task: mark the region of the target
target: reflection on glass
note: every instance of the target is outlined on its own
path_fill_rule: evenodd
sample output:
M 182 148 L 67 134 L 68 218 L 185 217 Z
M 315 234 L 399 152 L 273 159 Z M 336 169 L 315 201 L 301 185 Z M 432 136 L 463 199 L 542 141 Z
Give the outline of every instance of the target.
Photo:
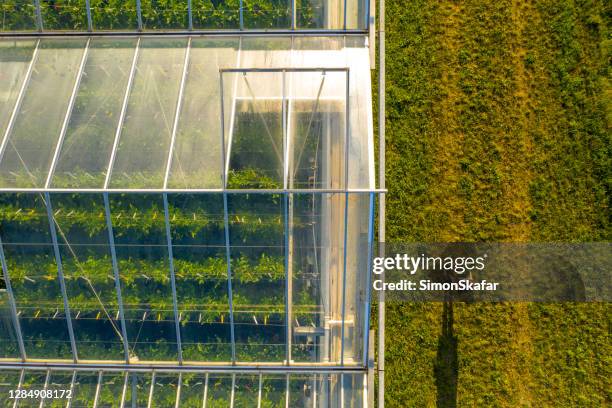
M 183 67 L 185 56 L 187 40 L 183 38 L 171 39 L 143 38 L 131 91 L 111 177 L 110 186 L 120 188 L 140 187 L 163 188 L 164 179 Z
M 88 28 L 86 13 L 86 0 L 40 0 L 40 6 L 44 30 L 61 30 L 86 31 Z
M 113 226 L 117 258 L 121 282 L 130 356 L 133 362 L 145 360 L 177 360 L 178 356 L 170 279 L 168 251 L 165 228 L 164 208 L 161 195 L 145 194 L 116 194 L 110 196 L 111 215 Z
M 237 62 L 237 50 L 239 42 L 238 38 L 222 38 L 218 39 L 202 38 L 192 39 L 188 71 L 184 91 L 168 183 L 168 188 L 220 188 L 222 163 L 220 89 L 218 81 L 220 68 L 234 66 Z
M 229 159 L 227 180 L 228 188 L 282 188 L 283 184 L 284 143 L 283 138 L 282 100 L 283 74 L 279 72 L 265 73 L 251 72 L 249 73 L 227 73 L 223 75 L 224 95 L 224 107 L 226 155 Z M 235 90 L 232 95 L 232 86 Z
M 53 194 L 51 198 L 66 287 L 79 359 L 94 360 L 124 360 L 123 337 L 121 333 L 116 289 L 112 266 L 103 199 L 102 194 Z
M 292 188 L 343 188 L 345 184 L 346 126 L 346 72 L 288 72 L 287 76 L 289 92 L 289 133 L 290 143 L 288 184 Z
M 95 38 L 91 40 L 82 77 L 71 114 L 52 182 L 52 187 L 95 188 L 103 188 L 106 173 L 118 123 L 136 44 L 134 39 Z
M 237 361 L 284 361 L 286 352 L 285 291 L 283 198 L 280 194 L 228 194 L 228 207 L 234 314 Z
M 58 273 L 50 233 L 50 229 L 44 200 L 41 194 L 1 194 L 0 199 L 0 219 L 3 245 L 26 350 L 27 358 L 64 359 L 72 358 L 63 302 L 58 277 Z
M 92 22 L 94 30 L 127 30 L 137 28 L 137 13 L 136 0 L 90 0 L 90 4 L 92 16 Z
M 286 398 L 287 376 L 279 374 L 277 375 L 263 375 L 261 407 L 276 407 L 280 408 L 286 406 Z
M 25 79 L 26 73 L 33 54 L 35 44 L 34 40 L 15 40 L 7 41 L 0 41 L 0 66 L 2 66 L 2 71 L 0 85 L 0 135 L 4 135 L 8 123 L 18 98 L 19 92 Z
M 85 39 L 41 39 L 39 47 L 38 58 L 34 65 L 31 77 L 7 144 L 0 161 L 0 185 L 4 187 L 43 187 L 45 182 L 65 115 L 84 49 Z
M 180 194 L 168 196 L 169 210 L 176 282 L 177 298 L 180 319 L 181 337 L 184 359 L 195 361 L 231 361 L 231 347 L 228 290 L 222 194 Z

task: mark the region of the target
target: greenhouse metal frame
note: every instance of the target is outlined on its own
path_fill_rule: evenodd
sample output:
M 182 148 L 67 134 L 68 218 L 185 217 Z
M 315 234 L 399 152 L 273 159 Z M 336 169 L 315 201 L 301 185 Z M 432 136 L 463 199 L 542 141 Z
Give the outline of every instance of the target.
M 370 333 L 370 261 L 374 247 L 375 198 L 380 196 L 380 212 L 384 214 L 384 180 L 375 188 L 370 66 L 373 60 L 373 11 L 368 0 L 328 1 L 340 7 L 325 26 L 300 27 L 298 0 L 288 1 L 290 26 L 258 27 L 247 22 L 248 1 L 239 0 L 239 26 L 221 29 L 194 27 L 190 0 L 186 27 L 153 27 L 142 24 L 141 1 L 136 1 L 138 26 L 97 32 L 86 0 L 87 27 L 47 28 L 41 2 L 35 0 L 36 30 L 0 31 L 0 67 L 8 67 L 9 79 L 0 91 L 0 203 L 0 255 L 6 291 L 0 290 L 0 313 L 6 318 L 0 330 L 5 346 L 0 352 L 0 391 L 68 389 L 83 397 L 68 400 L 67 406 L 252 406 L 341 406 L 373 406 L 373 339 Z M 44 397 L 39 405 L 57 405 Z M 361 10 L 347 17 L 352 6 Z M 35 91 L 49 87 L 48 95 Z

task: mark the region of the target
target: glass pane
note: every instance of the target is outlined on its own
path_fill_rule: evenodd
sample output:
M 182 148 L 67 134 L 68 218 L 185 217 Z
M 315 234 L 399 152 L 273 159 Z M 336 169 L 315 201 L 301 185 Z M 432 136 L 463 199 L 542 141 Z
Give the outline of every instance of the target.
M 41 39 L 37 61 L 35 63 L 28 87 L 24 95 L 20 109 L 0 163 L 0 184 L 4 187 L 43 187 L 50 167 L 51 162 L 77 74 L 85 43 L 85 39 Z
M 255 0 L 244 0 L 243 5 L 244 9 L 243 13 L 244 25 L 245 28 L 276 29 L 286 29 L 291 28 L 291 0 L 269 0 L 265 1 Z
M 258 397 L 259 385 L 259 375 L 237 375 L 235 385 L 234 408 L 250 408 L 256 405 Z
M 122 407 L 121 402 L 122 395 L 124 394 L 124 389 L 127 385 L 126 383 L 127 373 L 115 372 L 105 372 L 103 375 L 97 407 L 100 408 L 118 408 Z
M 124 194 L 110 196 L 111 214 L 121 283 L 131 362 L 170 360 L 174 361 L 178 359 L 168 256 L 162 195 Z
M 287 379 L 285 375 L 264 375 L 262 385 L 262 396 L 261 407 L 270 408 L 281 408 L 286 407 L 286 393 Z
M 292 312 L 292 359 L 301 362 L 339 362 L 342 307 L 342 289 L 344 242 L 344 220 L 345 194 L 293 194 L 289 201 L 289 213 L 291 217 L 290 232 L 289 264 L 293 283 L 292 288 L 293 307 Z
M 23 379 L 22 384 L 20 389 L 26 391 L 43 390 L 45 386 L 45 382 L 47 377 L 47 371 L 42 371 L 26 370 Z M 27 398 L 25 399 L 19 399 L 18 405 L 20 408 L 25 407 L 32 408 L 39 407 L 41 400 L 40 398 Z
M 90 43 L 87 59 L 69 122 L 52 182 L 52 187 L 99 188 L 103 186 L 118 123 L 133 58 L 136 39 L 93 38 Z
M 90 408 L 93 404 L 97 387 L 99 374 L 96 372 L 84 372 L 78 371 L 76 377 L 72 397 L 71 408 Z
M 237 51 L 239 40 L 235 38 L 219 39 L 194 38 L 192 42 L 189 61 L 188 74 L 186 80 L 168 184 L 169 188 L 221 188 L 222 149 L 221 142 L 220 100 L 219 69 L 237 65 Z
M 368 263 L 369 203 L 369 194 L 355 193 L 349 195 L 347 245 L 346 297 L 345 316 L 345 347 L 344 352 L 345 364 L 359 364 L 363 358 L 364 346 L 363 341 L 367 283 Z
M 185 30 L 189 27 L 188 22 L 188 0 L 141 0 L 143 29 L 147 30 L 172 29 L 181 29 Z
M 283 188 L 284 145 L 283 138 L 282 100 L 283 74 L 279 72 L 266 73 L 252 72 L 224 74 L 224 98 L 225 138 L 228 149 L 225 154 L 229 157 L 227 181 L 229 188 Z M 231 95 L 230 86 L 234 86 L 235 94 Z
M 19 353 L 17 343 L 16 333 L 15 332 L 12 314 L 9 303 L 9 298 L 4 285 L 4 279 L 0 279 L 0 358 L 19 358 Z
M 72 398 L 68 398 L 73 378 L 73 371 L 51 371 L 51 373 L 47 387 L 47 391 L 52 392 L 55 398 L 45 398 L 44 407 L 59 408 L 64 408 Z
M 288 183 L 291 188 L 341 188 L 345 187 L 346 123 L 346 72 L 288 72 L 287 76 L 289 85 L 289 121 L 290 153 Z
M 33 0 L 0 0 L 1 22 L 0 31 L 31 31 L 36 29 L 35 8 Z
M 123 30 L 136 29 L 138 25 L 137 14 L 136 0 L 90 0 L 91 11 L 92 15 L 93 27 L 96 30 Z
M 113 272 L 103 198 L 101 194 L 53 194 L 51 198 L 67 291 L 73 326 L 79 359 L 90 360 L 125 360 L 119 317 L 117 297 Z
M 180 408 L 201 408 L 203 405 L 204 388 L 206 380 L 205 374 L 198 374 L 184 373 L 182 376 L 180 400 Z
M 164 179 L 176 108 L 186 49 L 187 39 L 167 39 L 143 38 L 125 118 L 112 172 L 110 186 L 120 188 L 162 188 Z
M 3 245 L 23 335 L 27 357 L 32 358 L 55 359 L 68 359 L 72 357 L 58 275 L 50 233 L 48 218 L 43 197 L 38 194 L 1 194 L 0 199 L 0 217 Z
M 1 406 L 6 407 L 11 407 L 15 400 L 10 398 L 9 390 L 15 390 L 18 388 L 20 373 L 20 371 L 16 370 L 0 370 L 0 402 Z
M 88 29 L 86 13 L 86 0 L 40 0 L 40 5 L 43 22 L 43 26 L 44 30 L 62 30 L 85 31 Z
M 208 382 L 208 387 L 206 403 L 206 408 L 226 408 L 230 405 L 231 395 L 232 379 L 231 375 L 215 374 L 210 374 Z
M 194 29 L 219 29 L 240 28 L 240 23 L 239 13 L 240 7 L 240 0 L 192 0 L 192 19 Z
M 303 28 L 340 29 L 344 28 L 344 4 L 345 0 L 296 0 L 297 24 L 298 28 Z M 350 2 L 354 0 L 346 0 Z
M 126 399 L 124 407 L 147 407 L 149 399 L 152 376 L 151 372 L 144 372 L 140 373 L 136 372 L 128 373 L 128 381 L 126 393 Z
M 179 380 L 179 374 L 171 374 L 161 373 L 156 375 L 151 403 L 151 407 L 161 408 L 176 407 L 177 392 Z
M 16 40 L 6 41 L 0 41 L 0 66 L 2 66 L 2 71 L 0 74 L 0 135 L 4 136 L 5 131 L 18 98 L 19 93 L 32 57 L 35 44 L 35 40 Z
M 314 388 L 315 390 L 314 376 L 301 374 L 293 374 L 289 376 L 289 406 L 297 408 L 309 408 L 315 406 L 314 400 L 315 396 Z
M 169 195 L 169 214 L 170 218 L 179 313 L 181 320 L 181 336 L 184 359 L 196 361 L 231 361 L 231 346 L 226 256 L 223 208 L 223 199 L 221 194 Z
M 285 361 L 286 347 L 284 242 L 283 200 L 281 194 L 228 194 L 228 202 L 234 313 L 236 347 L 237 361 Z

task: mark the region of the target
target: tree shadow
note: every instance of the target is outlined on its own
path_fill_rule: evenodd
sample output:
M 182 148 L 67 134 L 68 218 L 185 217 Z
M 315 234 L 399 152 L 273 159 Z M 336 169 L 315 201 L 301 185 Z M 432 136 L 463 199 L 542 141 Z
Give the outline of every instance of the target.
M 437 392 L 437 397 L 436 404 L 438 408 L 457 408 L 457 402 L 458 362 L 458 341 L 453 330 L 453 302 L 446 300 L 443 305 L 442 328 L 442 332 L 438 340 L 438 345 L 436 361 L 434 367 L 434 373 Z

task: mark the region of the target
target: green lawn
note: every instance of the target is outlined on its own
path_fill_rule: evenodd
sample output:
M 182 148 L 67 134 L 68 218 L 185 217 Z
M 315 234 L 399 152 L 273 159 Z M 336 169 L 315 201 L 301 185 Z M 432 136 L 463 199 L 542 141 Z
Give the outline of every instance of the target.
M 557 0 L 535 1 L 484 0 L 458 1 L 387 0 L 387 241 L 492 241 L 525 242 L 568 241 L 609 241 L 612 234 L 609 205 L 611 180 L 610 123 L 612 118 L 610 76 L 612 45 L 610 27 L 612 8 L 609 2 Z M 387 305 L 386 403 L 388 407 L 465 406 L 490 407 L 598 407 L 612 404 L 612 348 L 610 340 L 612 309 L 609 304 L 453 304 L 452 311 L 440 304 L 413 304 Z

